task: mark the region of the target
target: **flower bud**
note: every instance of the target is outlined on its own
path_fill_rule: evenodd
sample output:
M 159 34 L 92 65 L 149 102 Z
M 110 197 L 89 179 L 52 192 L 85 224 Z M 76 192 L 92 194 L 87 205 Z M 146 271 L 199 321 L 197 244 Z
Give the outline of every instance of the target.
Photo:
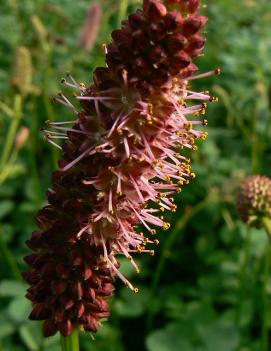
M 157 22 L 159 21 L 166 15 L 167 11 L 166 7 L 158 0 L 144 0 L 143 5 L 143 9 L 145 14 L 147 18 L 150 22 Z
M 184 35 L 188 37 L 193 35 L 197 33 L 207 22 L 208 21 L 207 17 L 195 14 L 186 19 L 184 22 L 182 29 Z
M 257 227 L 261 227 L 261 222 L 264 216 L 265 217 L 271 218 L 271 179 L 265 176 L 256 175 L 254 176 L 250 176 L 244 180 L 241 184 L 240 189 L 238 196 L 237 203 L 237 208 L 240 216 L 243 221 L 251 226 Z

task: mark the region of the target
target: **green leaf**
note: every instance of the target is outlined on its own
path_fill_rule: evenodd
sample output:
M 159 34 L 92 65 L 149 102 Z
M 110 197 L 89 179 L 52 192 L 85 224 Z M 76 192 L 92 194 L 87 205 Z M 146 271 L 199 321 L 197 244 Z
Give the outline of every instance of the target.
M 15 327 L 11 322 L 7 321 L 1 321 L 0 335 L 0 339 L 4 338 L 10 335 L 15 331 Z
M 36 343 L 35 339 L 32 334 L 31 331 L 30 327 L 23 325 L 19 328 L 19 333 L 24 343 L 30 351 L 36 351 L 40 350 L 40 348 L 38 344 Z
M 13 280 L 3 280 L 0 284 L 0 296 L 10 297 L 15 296 L 13 297 L 20 296 L 24 296 L 26 291 L 26 284 L 25 284 L 22 282 L 17 281 Z
M 238 346 L 240 342 L 240 334 L 238 330 L 235 325 L 233 325 L 230 321 L 221 319 L 220 320 L 214 321 L 208 325 L 202 325 L 198 327 L 199 334 L 204 345 L 206 351 L 212 351 L 216 350 L 223 351 L 235 351 Z
M 136 294 L 129 289 L 127 288 L 123 288 L 121 292 L 121 298 L 119 299 L 115 302 L 115 307 L 116 311 L 120 316 L 125 317 L 137 317 L 143 314 L 145 310 L 147 302 L 148 302 L 149 294 L 147 289 L 140 288 L 138 293 Z
M 29 314 L 31 310 L 31 305 L 29 301 L 26 298 L 22 297 L 18 297 L 11 301 L 8 307 L 8 314 L 11 320 L 12 320 L 17 323 L 21 323 L 27 320 Z
M 147 351 L 176 351 L 178 350 L 183 351 L 195 351 L 195 347 L 192 344 L 191 340 L 188 339 L 191 338 L 191 333 L 190 335 L 185 333 L 182 324 L 172 323 L 162 329 L 156 331 L 152 333 L 147 337 L 146 341 Z
M 8 200 L 2 200 L 0 203 L 0 220 L 10 213 L 13 208 L 14 204 L 12 201 Z

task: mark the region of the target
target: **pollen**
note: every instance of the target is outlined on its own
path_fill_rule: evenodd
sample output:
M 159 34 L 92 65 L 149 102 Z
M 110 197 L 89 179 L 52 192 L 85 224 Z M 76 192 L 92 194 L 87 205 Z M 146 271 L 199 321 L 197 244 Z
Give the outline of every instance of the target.
M 165 222 L 162 228 L 164 229 L 162 230 L 168 230 L 170 227 L 170 223 L 166 222 L 166 224 Z

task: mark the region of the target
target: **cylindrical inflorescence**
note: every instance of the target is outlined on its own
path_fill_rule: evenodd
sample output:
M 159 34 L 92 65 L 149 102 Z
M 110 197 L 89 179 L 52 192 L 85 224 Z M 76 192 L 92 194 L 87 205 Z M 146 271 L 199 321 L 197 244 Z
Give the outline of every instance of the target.
M 193 176 L 188 158 L 180 152 L 184 148 L 195 150 L 195 139 L 206 139 L 207 133 L 195 128 L 208 124 L 204 118 L 207 101 L 217 101 L 206 92 L 195 92 L 189 89 L 190 81 L 219 73 L 219 69 L 198 76 L 194 74 L 197 68 L 191 61 L 202 52 L 205 41 L 202 35 L 202 30 L 207 21 L 206 17 L 198 15 L 199 0 L 144 0 L 142 9 L 132 14 L 122 24 L 122 28 L 112 32 L 112 43 L 105 47 L 107 67 L 96 68 L 91 86 L 80 85 L 70 76 L 62 82 L 75 90 L 80 107 L 75 106 L 62 92 L 55 99 L 74 111 L 76 118 L 69 127 L 66 122 L 50 122 L 45 134 L 48 141 L 63 150 L 63 157 L 59 164 L 60 170 L 54 174 L 52 187 L 48 192 L 48 204 L 38 215 L 39 232 L 34 233 L 27 245 L 36 252 L 25 259 L 33 267 L 25 275 L 31 285 L 28 296 L 35 305 L 30 318 L 45 320 L 44 333 L 49 336 L 58 330 L 64 335 L 69 335 L 74 325 L 82 325 L 85 330 L 96 330 L 100 319 L 108 314 L 107 297 L 113 293 L 112 281 L 115 275 L 119 276 L 130 289 L 138 291 L 119 270 L 115 255 L 125 255 L 139 273 L 139 269 L 132 257 L 133 252 L 146 252 L 153 254 L 154 250 L 146 248 L 146 243 L 154 244 L 158 242 L 137 229 L 140 224 L 151 235 L 155 234 L 157 228 L 169 229 L 169 225 L 160 214 L 166 210 L 176 211 L 173 196 Z M 62 146 L 55 142 L 59 139 L 67 140 Z
M 248 224 L 255 227 L 261 227 L 262 225 L 261 221 L 264 217 L 271 218 L 271 179 L 265 176 L 256 175 L 247 177 L 242 183 L 238 194 L 237 203 L 237 208 L 240 216 L 243 221 Z

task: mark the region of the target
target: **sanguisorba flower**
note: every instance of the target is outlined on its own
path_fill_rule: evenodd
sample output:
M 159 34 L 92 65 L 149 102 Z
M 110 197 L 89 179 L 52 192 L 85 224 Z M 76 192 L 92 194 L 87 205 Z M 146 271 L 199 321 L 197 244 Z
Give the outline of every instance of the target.
M 271 219 L 271 179 L 265 176 L 258 175 L 254 175 L 248 177 L 241 183 L 240 190 L 238 194 L 237 204 L 237 208 L 240 216 L 243 221 L 251 226 L 258 227 L 262 227 L 262 219 L 266 217 L 267 218 Z
M 207 133 L 194 128 L 208 123 L 203 118 L 207 101 L 216 101 L 206 92 L 195 92 L 190 90 L 190 82 L 195 79 L 218 74 L 219 70 L 197 75 L 197 66 L 191 61 L 202 53 L 205 41 L 201 32 L 208 19 L 198 14 L 199 0 L 144 0 L 143 8 L 130 15 L 120 29 L 112 32 L 112 42 L 105 47 L 107 67 L 96 68 L 91 86 L 79 85 L 70 75 L 68 80 L 63 79 L 64 84 L 76 89 L 76 97 L 80 104 L 79 109 L 62 93 L 55 99 L 75 111 L 76 118 L 71 127 L 64 126 L 68 122 L 49 123 L 49 127 L 55 131 L 46 131 L 47 140 L 63 150 L 63 157 L 59 164 L 60 168 L 53 176 L 53 186 L 48 192 L 48 204 L 37 216 L 39 231 L 34 233 L 28 244 L 35 253 L 25 258 L 32 267 L 25 275 L 31 286 L 27 295 L 35 305 L 30 318 L 45 320 L 44 335 L 51 335 L 58 330 L 64 335 L 69 335 L 75 325 L 82 325 L 85 330 L 97 330 L 100 318 L 109 315 L 106 299 L 113 291 L 112 281 L 115 275 L 119 276 L 130 289 L 138 291 L 120 272 L 115 255 L 125 255 L 138 272 L 138 267 L 131 254 L 135 252 L 155 253 L 145 245 L 158 243 L 138 230 L 138 226 L 145 227 L 145 231 L 153 235 L 157 228 L 168 229 L 170 225 L 159 214 L 165 210 L 177 210 L 172 195 L 180 190 L 194 175 L 191 171 L 188 158 L 181 153 L 182 148 L 195 149 L 195 139 L 206 139 Z M 61 147 L 55 142 L 61 137 L 67 140 Z

